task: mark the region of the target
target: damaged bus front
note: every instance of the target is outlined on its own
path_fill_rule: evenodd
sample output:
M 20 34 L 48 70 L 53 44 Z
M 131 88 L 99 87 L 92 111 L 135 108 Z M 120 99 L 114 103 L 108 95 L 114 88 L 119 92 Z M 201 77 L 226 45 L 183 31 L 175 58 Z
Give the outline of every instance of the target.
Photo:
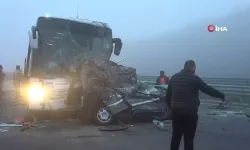
M 25 62 L 25 76 L 26 82 L 23 94 L 29 105 L 29 109 L 33 111 L 62 110 L 69 108 L 65 102 L 68 98 L 68 94 L 71 83 L 75 81 L 74 86 L 82 86 L 77 84 L 79 83 L 79 72 L 82 64 L 87 60 L 98 57 L 105 61 L 105 60 L 109 60 L 112 54 L 119 55 L 123 44 L 119 38 L 113 38 L 111 28 L 105 23 L 72 18 L 68 19 L 52 17 L 38 17 L 35 27 L 34 25 L 29 32 L 29 44 L 27 58 Z

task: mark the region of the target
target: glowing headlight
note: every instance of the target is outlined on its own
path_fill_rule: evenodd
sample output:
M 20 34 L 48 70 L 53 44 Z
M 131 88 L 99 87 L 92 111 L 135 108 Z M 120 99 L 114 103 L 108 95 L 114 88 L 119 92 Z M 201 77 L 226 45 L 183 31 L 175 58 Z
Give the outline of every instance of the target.
M 44 99 L 45 93 L 44 89 L 42 87 L 38 86 L 36 87 L 30 87 L 28 91 L 28 96 L 30 100 L 40 101 Z

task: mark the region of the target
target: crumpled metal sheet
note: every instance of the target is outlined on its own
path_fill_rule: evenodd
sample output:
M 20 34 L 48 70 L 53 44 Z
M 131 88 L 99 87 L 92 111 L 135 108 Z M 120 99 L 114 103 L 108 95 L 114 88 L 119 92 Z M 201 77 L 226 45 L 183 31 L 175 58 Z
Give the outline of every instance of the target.
M 126 67 L 118 64 L 111 61 L 106 61 L 100 62 L 100 60 L 97 60 L 93 59 L 95 60 L 89 62 L 91 67 L 91 74 L 93 79 L 97 78 L 98 79 L 100 78 L 101 80 L 96 80 L 99 82 L 89 86 L 91 87 L 89 88 L 98 86 L 99 87 L 101 86 L 100 82 L 104 81 L 104 82 L 108 82 L 103 80 L 102 77 L 106 75 L 103 75 L 108 73 L 109 77 L 105 79 L 111 80 L 107 83 L 111 84 L 106 86 L 110 87 L 108 86 L 118 89 L 124 94 L 127 96 L 123 99 L 121 99 L 121 94 L 120 96 L 118 91 L 118 93 L 111 90 L 108 90 L 103 87 L 106 91 L 103 92 L 103 96 L 106 98 L 102 98 L 111 112 L 114 114 L 116 114 L 120 112 L 129 108 L 131 108 L 131 112 L 133 110 L 132 107 L 135 106 L 142 105 L 146 107 L 141 107 L 141 109 L 151 111 L 160 110 L 158 109 L 161 109 L 156 106 L 149 105 L 149 103 L 153 103 L 154 101 L 158 101 L 161 99 L 157 98 L 153 98 L 146 94 L 150 94 L 161 95 L 161 91 L 153 86 L 152 86 L 145 83 L 134 84 L 137 83 L 133 81 L 135 76 L 136 76 L 136 69 L 130 67 Z M 110 99 L 106 101 L 105 100 L 105 99 Z M 94 90 L 94 88 L 91 89 Z M 106 72 L 108 71 L 109 73 Z
M 136 77 L 135 79 L 136 75 L 136 69 L 131 67 L 126 67 L 122 65 L 118 65 L 118 64 L 112 61 L 109 61 L 109 68 L 106 69 L 109 69 L 112 77 L 111 78 L 113 81 L 113 86 L 118 87 L 124 87 L 124 84 L 132 84 L 132 85 L 136 83 Z M 128 88 L 130 87 L 125 87 Z
M 108 108 L 115 114 L 116 114 L 126 109 L 131 108 L 131 111 L 142 112 L 151 112 L 149 111 L 155 112 L 159 112 L 163 110 L 165 105 L 157 103 L 154 102 L 160 101 L 160 98 L 153 98 L 149 96 L 145 95 L 146 96 L 133 97 L 133 93 L 135 93 L 135 96 L 137 91 L 138 93 L 138 85 L 129 85 L 123 88 L 119 88 L 120 91 L 129 95 L 128 99 L 120 99 L 119 96 L 118 96 L 114 94 L 111 96 L 110 97 L 110 101 L 108 101 Z M 149 92 L 146 94 L 150 94 L 153 92 Z M 154 90 L 154 94 L 156 94 Z M 161 94 L 160 92 L 157 94 Z M 125 100 L 125 104 L 124 102 Z

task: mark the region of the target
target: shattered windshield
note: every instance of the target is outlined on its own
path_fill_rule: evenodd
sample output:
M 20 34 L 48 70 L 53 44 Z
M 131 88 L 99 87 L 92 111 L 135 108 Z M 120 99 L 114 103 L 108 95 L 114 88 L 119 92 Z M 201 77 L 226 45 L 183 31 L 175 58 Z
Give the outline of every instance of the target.
M 43 72 L 51 74 L 60 72 L 60 64 L 64 64 L 69 71 L 74 72 L 81 66 L 81 64 L 90 58 L 95 57 L 101 57 L 104 59 L 109 59 L 111 55 L 112 51 L 112 33 L 111 29 L 92 25 L 93 24 L 84 23 L 62 19 L 50 18 L 43 18 L 39 20 L 37 25 L 39 30 L 39 34 L 41 46 L 42 58 L 41 63 L 41 68 L 43 68 Z

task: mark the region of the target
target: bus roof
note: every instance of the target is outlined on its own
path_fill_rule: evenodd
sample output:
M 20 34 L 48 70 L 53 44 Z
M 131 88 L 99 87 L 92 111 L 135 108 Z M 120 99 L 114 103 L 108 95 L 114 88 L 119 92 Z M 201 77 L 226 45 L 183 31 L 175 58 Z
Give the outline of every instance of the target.
M 71 21 L 82 23 L 88 24 L 101 27 L 110 28 L 108 24 L 103 22 L 98 21 L 94 21 L 86 19 L 76 18 L 71 17 L 67 18 L 59 17 L 50 17 L 42 16 L 38 18 L 50 18 L 61 19 Z

